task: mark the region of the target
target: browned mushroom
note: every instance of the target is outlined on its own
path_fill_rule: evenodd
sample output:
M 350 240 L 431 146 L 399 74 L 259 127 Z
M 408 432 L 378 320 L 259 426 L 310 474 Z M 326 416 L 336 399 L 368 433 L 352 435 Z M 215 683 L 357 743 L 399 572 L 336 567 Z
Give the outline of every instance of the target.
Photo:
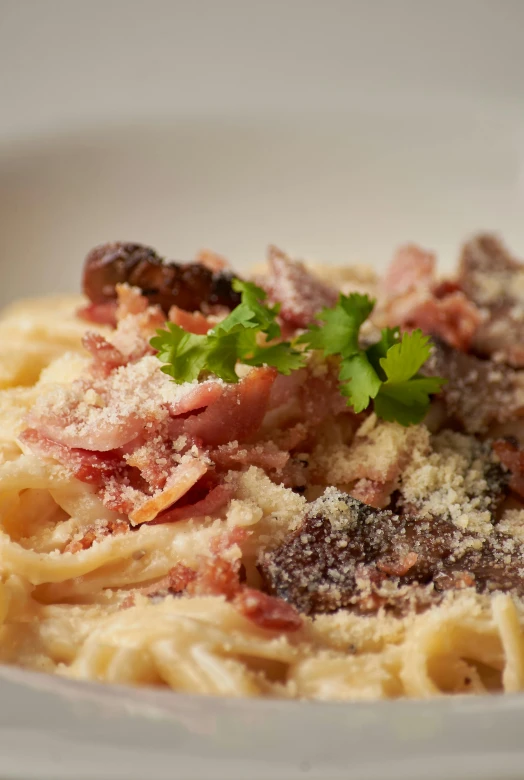
M 232 289 L 233 275 L 227 271 L 213 271 L 199 263 L 180 264 L 173 262 L 164 262 L 152 248 L 133 243 L 115 242 L 99 246 L 90 251 L 85 260 L 83 275 L 83 291 L 93 304 L 103 304 L 116 300 L 116 284 L 126 283 L 140 288 L 144 296 L 153 304 L 159 305 L 166 314 L 173 305 L 188 311 L 200 310 L 203 304 L 210 306 L 220 306 L 232 309 L 240 303 L 240 295 Z

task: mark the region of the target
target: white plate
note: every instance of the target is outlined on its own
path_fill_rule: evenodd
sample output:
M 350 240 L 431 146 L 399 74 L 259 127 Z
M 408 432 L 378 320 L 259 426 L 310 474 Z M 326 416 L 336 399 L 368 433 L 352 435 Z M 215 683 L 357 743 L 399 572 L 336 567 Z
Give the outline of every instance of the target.
M 444 122 L 388 117 L 360 116 L 347 125 L 258 127 L 250 124 L 190 123 L 4 145 L 0 166 L 0 234 L 3 270 L 2 298 L 77 288 L 83 254 L 95 243 L 114 238 L 144 240 L 175 257 L 188 258 L 202 244 L 222 250 L 239 264 L 261 259 L 268 240 L 330 262 L 367 261 L 384 266 L 397 242 L 415 239 L 439 250 L 450 263 L 464 235 L 478 228 L 500 229 L 515 247 L 524 250 L 518 134 L 509 120 L 483 124 L 464 118 L 450 130 Z M 45 780 L 107 778 L 149 780 L 205 778 L 236 780 L 352 778 L 358 780 L 440 778 L 489 780 L 522 777 L 524 697 L 461 699 L 422 703 L 332 704 L 221 700 L 87 685 L 5 668 L 0 673 L 0 776 L 7 778 Z
M 466 0 L 436 4 L 347 2 L 199 0 L 167 3 L 120 0 L 105 3 L 1 0 L 0 43 L 0 305 L 19 296 L 77 289 L 82 259 L 91 245 L 114 238 L 148 242 L 170 257 L 188 259 L 202 245 L 224 252 L 239 267 L 262 259 L 268 241 L 325 263 L 364 262 L 383 268 L 397 243 L 414 240 L 436 250 L 449 268 L 464 237 L 477 229 L 496 229 L 524 256 L 524 122 L 521 112 L 524 4 Z M 0 667 L 0 778 L 12 780 L 120 779 L 299 780 L 421 780 L 511 780 L 524 776 L 524 696 L 367 704 L 333 704 L 222 700 L 78 683 Z M 87 124 L 100 130 L 78 130 Z
M 452 121 L 436 112 L 423 115 L 391 112 L 358 114 L 344 120 L 211 121 L 197 120 L 81 133 L 0 144 L 0 258 L 2 273 L 0 304 L 14 297 L 78 289 L 81 264 L 87 251 L 97 243 L 115 239 L 134 240 L 150 244 L 171 258 L 189 260 L 200 247 L 212 248 L 227 255 L 238 268 L 262 260 L 269 241 L 301 256 L 329 263 L 364 262 L 383 269 L 397 244 L 413 240 L 437 251 L 444 268 L 455 263 L 461 240 L 478 229 L 499 230 L 513 247 L 524 250 L 524 128 L 510 112 L 498 117 L 463 115 L 457 110 Z
M 204 780 L 339 780 L 409 780 L 453 778 L 484 780 L 521 780 L 523 767 L 522 722 L 524 703 L 521 696 L 458 698 L 438 701 L 335 704 L 220 699 L 79 683 L 5 668 L 1 672 L 0 757 L 2 777 L 19 780 L 106 780 Z

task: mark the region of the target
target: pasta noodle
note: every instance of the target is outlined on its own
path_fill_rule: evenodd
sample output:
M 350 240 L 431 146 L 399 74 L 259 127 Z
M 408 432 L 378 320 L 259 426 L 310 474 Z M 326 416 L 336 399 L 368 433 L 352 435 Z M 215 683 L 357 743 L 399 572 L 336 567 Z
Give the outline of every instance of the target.
M 260 555 L 276 555 L 299 525 L 308 507 L 331 483 L 357 497 L 376 489 L 382 474 L 390 496 L 399 476 L 379 460 L 390 456 L 406 465 L 405 496 L 433 478 L 449 461 L 449 438 L 434 438 L 434 454 L 426 457 L 430 433 L 420 425 L 406 432 L 396 423 L 380 423 L 369 417 L 357 434 L 327 421 L 315 446 L 293 460 L 294 475 L 306 462 L 319 480 L 305 489 L 290 489 L 273 477 L 276 448 L 248 450 L 253 462 L 233 467 L 219 487 L 226 499 L 219 508 L 189 513 L 179 499 L 215 468 L 209 459 L 187 461 L 188 453 L 180 448 L 175 475 L 188 474 L 188 485 L 177 482 L 168 496 L 161 487 L 145 503 L 137 504 L 130 522 L 109 488 L 103 493 L 90 474 L 83 481 L 55 455 L 38 452 L 24 433 L 36 402 L 58 386 L 70 389 L 92 364 L 80 342 L 87 325 L 74 315 L 82 298 L 22 302 L 6 311 L 0 325 L 0 543 L 0 661 L 81 680 L 134 685 L 168 686 L 174 690 L 214 695 L 356 700 L 524 690 L 524 643 L 521 604 L 514 592 L 476 593 L 469 581 L 426 605 L 393 611 L 381 606 L 359 610 L 344 608 L 310 616 L 282 610 L 282 600 L 262 594 L 269 602 L 256 600 L 261 587 Z M 345 289 L 371 289 L 376 282 L 367 271 L 353 275 L 347 270 L 333 273 L 333 281 Z M 212 561 L 213 578 L 223 577 L 220 591 L 191 591 L 187 583 Z M 468 514 L 458 513 L 463 527 L 486 530 L 484 508 L 469 496 Z M 523 521 L 517 510 L 502 519 L 516 540 Z M 226 445 L 220 451 L 229 464 L 245 457 L 243 448 Z M 99 390 L 93 385 L 85 402 L 89 414 L 96 414 Z M 158 515 L 173 505 L 182 509 L 172 522 L 155 522 Z M 240 582 L 229 594 L 228 570 L 239 572 Z M 137 497 L 138 487 L 125 484 L 124 499 Z M 109 326 L 89 325 L 97 334 L 108 336 Z M 184 398 L 173 390 L 168 403 L 179 405 Z M 458 501 L 462 483 L 444 501 Z M 176 576 L 187 578 L 179 589 L 171 584 Z M 132 462 L 144 467 L 139 450 Z M 117 346 L 124 351 L 124 327 Z M 127 320 L 127 340 L 135 326 Z M 155 417 L 151 425 L 165 425 Z

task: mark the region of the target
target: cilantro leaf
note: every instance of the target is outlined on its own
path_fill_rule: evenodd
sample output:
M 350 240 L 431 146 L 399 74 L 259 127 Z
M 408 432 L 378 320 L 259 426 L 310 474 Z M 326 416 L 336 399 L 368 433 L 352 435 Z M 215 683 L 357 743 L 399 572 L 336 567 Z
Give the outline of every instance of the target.
M 151 346 L 158 351 L 157 357 L 165 364 L 161 369 L 179 383 L 195 381 L 204 373 L 211 373 L 229 383 L 239 382 L 235 368 L 238 361 L 254 366 L 270 365 L 286 375 L 305 364 L 305 356 L 291 346 L 290 342 L 278 342 L 267 346 L 263 343 L 280 337 L 281 331 L 277 319 L 279 306 L 265 306 L 262 302 L 266 297 L 265 292 L 253 283 L 234 280 L 233 287 L 242 294 L 242 301 L 228 316 L 205 335 L 190 334 L 174 323 L 166 323 L 166 330 L 157 330 L 157 336 L 150 340 Z
M 437 377 L 419 377 L 418 372 L 430 355 L 430 339 L 419 330 L 409 333 L 404 333 L 400 342 L 394 344 L 388 349 L 385 357 L 380 358 L 379 362 L 386 379 L 383 383 L 375 400 L 375 411 L 379 417 L 391 421 L 395 420 L 403 425 L 416 424 L 424 418 L 430 403 L 430 395 L 439 392 L 445 380 Z
M 424 418 L 428 410 L 430 401 L 429 395 L 439 393 L 444 380 L 437 377 L 418 377 L 398 383 L 383 383 L 374 402 L 374 409 L 378 417 L 388 421 L 395 421 L 405 426 L 420 423 Z
M 378 375 L 383 379 L 387 378 L 380 364 L 380 360 L 385 357 L 389 349 L 400 341 L 400 330 L 398 327 L 392 328 L 387 327 L 381 330 L 381 336 L 380 340 L 366 349 L 366 354 L 368 359 Z
M 241 304 L 235 308 L 225 320 L 216 327 L 222 330 L 229 330 L 238 323 L 242 324 L 246 327 L 258 327 L 271 340 L 280 336 L 280 328 L 276 320 L 280 307 L 279 303 L 269 307 L 261 303 L 267 296 L 265 291 L 253 283 L 234 279 L 232 285 L 234 290 L 241 293 L 242 297 Z
M 376 397 L 381 387 L 382 383 L 375 370 L 369 361 L 365 353 L 361 352 L 344 359 L 341 363 L 339 374 L 339 378 L 341 382 L 340 390 L 342 394 L 348 397 L 349 403 L 357 414 L 368 407 L 370 400 Z
M 372 310 L 375 302 L 366 295 L 352 293 L 348 296 L 340 294 L 337 304 L 331 309 L 323 309 L 317 317 L 324 325 L 312 325 L 303 335 L 298 338 L 297 343 L 304 344 L 313 349 L 322 350 L 325 355 L 332 355 L 339 354 L 345 357 L 358 353 L 360 348 L 358 343 L 360 327 L 368 317 Z
M 305 345 L 306 352 L 295 349 L 289 342 L 279 340 L 282 334 L 278 321 L 279 305 L 265 305 L 266 294 L 257 284 L 233 280 L 233 288 L 241 294 L 241 302 L 228 316 L 205 335 L 196 335 L 187 332 L 177 325 L 169 322 L 150 342 L 163 365 L 161 369 L 179 383 L 195 381 L 205 374 L 213 374 L 229 383 L 239 382 L 236 367 L 238 362 L 253 366 L 273 365 L 283 375 L 305 366 L 307 348 L 319 350 L 326 356 L 337 355 L 340 360 L 339 376 L 340 391 L 348 400 L 348 404 L 358 413 L 366 409 L 373 401 L 376 414 L 383 419 L 409 425 L 421 422 L 428 410 L 431 395 L 439 392 L 445 380 L 438 377 L 424 377 L 418 373 L 430 355 L 430 339 L 419 330 L 401 335 L 399 328 L 383 328 L 380 340 L 364 349 L 359 344 L 360 328 L 374 307 L 374 301 L 367 296 L 355 293 L 346 296 L 341 294 L 335 307 L 322 309 L 317 318 L 321 325 L 312 325 L 296 340 L 296 344 Z
M 418 328 L 410 333 L 404 333 L 401 341 L 395 344 L 388 349 L 385 357 L 380 359 L 380 364 L 389 382 L 395 383 L 408 380 L 414 377 L 429 357 L 431 350 L 429 337 L 423 334 Z
M 335 307 L 322 310 L 318 316 L 322 325 L 312 325 L 297 341 L 311 348 L 322 350 L 325 355 L 341 355 L 339 375 L 341 393 L 348 398 L 348 404 L 358 413 L 367 408 L 374 400 L 374 410 L 379 417 L 406 425 L 417 423 L 423 419 L 429 406 L 431 395 L 440 391 L 443 381 L 438 378 L 425 378 L 417 374 L 430 355 L 430 339 L 419 330 L 401 336 L 399 327 L 382 329 L 380 340 L 365 349 L 361 348 L 359 342 L 360 327 L 372 311 L 374 302 L 367 296 L 354 293 L 348 296 L 341 295 Z
M 182 381 L 191 382 L 198 378 L 206 363 L 210 345 L 206 345 L 205 337 L 189 333 L 179 326 L 173 323 L 166 323 L 167 330 L 157 330 L 157 336 L 152 338 L 150 342 L 151 346 L 158 351 L 158 359 L 165 364 L 161 370 L 172 377 L 177 382 Z M 184 376 L 183 381 L 177 378 Z
M 229 383 L 236 383 L 239 381 L 235 369 L 238 359 L 239 354 L 240 326 L 236 326 L 236 329 L 224 334 L 216 334 L 206 337 L 208 342 L 208 350 L 205 355 L 204 369 Z
M 282 342 L 265 347 L 258 347 L 253 353 L 252 357 L 243 357 L 241 362 L 253 366 L 269 365 L 277 369 L 281 374 L 288 375 L 294 370 L 304 367 L 305 361 L 303 353 L 294 350 L 288 342 Z

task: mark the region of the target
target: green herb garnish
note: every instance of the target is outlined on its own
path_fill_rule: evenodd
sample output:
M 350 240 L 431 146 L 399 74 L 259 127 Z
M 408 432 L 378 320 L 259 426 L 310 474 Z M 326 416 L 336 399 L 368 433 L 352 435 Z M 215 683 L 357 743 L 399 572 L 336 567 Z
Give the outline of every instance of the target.
M 241 293 L 241 303 L 221 322 L 205 335 L 190 334 L 176 324 L 166 322 L 166 330 L 157 330 L 157 336 L 150 341 L 152 347 L 158 351 L 158 359 L 166 364 L 160 369 L 171 376 L 176 383 L 192 382 L 203 374 L 213 374 L 229 383 L 239 382 L 234 368 L 238 362 L 253 366 L 273 366 L 282 374 L 286 374 L 305 365 L 305 355 L 291 346 L 290 342 L 282 341 L 266 344 L 281 337 L 281 330 L 276 319 L 279 311 L 279 305 L 265 306 L 266 292 L 254 284 L 234 279 L 233 284 L 234 290 Z
M 335 307 L 322 310 L 318 316 L 322 325 L 313 325 L 296 341 L 311 348 L 322 350 L 325 355 L 341 355 L 339 377 L 341 384 L 341 391 L 348 399 L 348 404 L 358 413 L 367 408 L 373 399 L 375 413 L 385 420 L 396 421 L 405 426 L 418 423 L 423 419 L 429 407 L 431 394 L 439 392 L 445 380 L 438 377 L 422 377 L 419 371 L 430 355 L 430 339 L 419 330 L 400 335 L 399 328 L 386 328 L 382 330 L 380 340 L 363 350 L 359 343 L 360 329 L 376 303 L 366 295 L 353 293 L 348 296 L 341 294 Z
M 281 332 L 277 319 L 280 305 L 265 305 L 266 293 L 254 284 L 236 279 L 233 283 L 234 290 L 241 293 L 241 303 L 220 323 L 205 335 L 194 335 L 169 322 L 164 330 L 158 330 L 151 343 L 163 365 L 161 369 L 178 383 L 191 382 L 211 373 L 229 383 L 239 382 L 235 367 L 238 362 L 253 366 L 273 366 L 284 375 L 305 365 L 308 348 L 320 351 L 326 356 L 337 356 L 340 360 L 339 375 L 341 393 L 347 397 L 348 403 L 357 413 L 366 409 L 373 400 L 375 413 L 383 419 L 398 422 L 405 426 L 418 423 L 423 419 L 429 407 L 431 395 L 439 392 L 445 380 L 438 377 L 424 377 L 418 373 L 430 355 L 430 339 L 419 330 L 401 335 L 399 328 L 384 328 L 380 340 L 364 349 L 360 345 L 360 329 L 373 310 L 375 302 L 366 295 L 353 293 L 348 296 L 341 294 L 336 306 L 322 310 L 317 317 L 321 325 L 312 325 L 295 342 L 302 352 L 286 341 L 279 341 Z

